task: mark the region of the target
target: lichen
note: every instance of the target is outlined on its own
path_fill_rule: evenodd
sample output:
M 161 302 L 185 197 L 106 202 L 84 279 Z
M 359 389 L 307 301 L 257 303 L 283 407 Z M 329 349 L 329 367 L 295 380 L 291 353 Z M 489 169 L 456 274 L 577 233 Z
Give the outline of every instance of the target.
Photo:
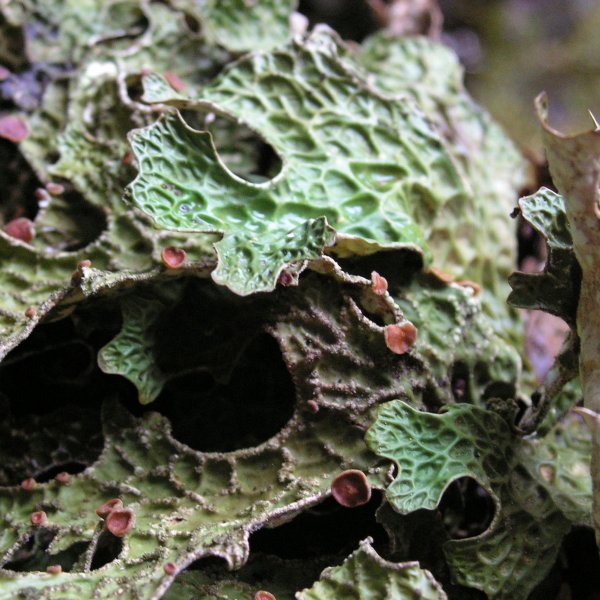
M 569 188 L 560 196 L 546 189 L 518 201 L 521 215 L 545 237 L 549 253 L 544 273 L 511 275 L 513 306 L 544 309 L 565 318 L 574 331 L 540 389 L 526 395 L 528 372 L 520 357 L 518 319 L 504 301 L 517 248 L 509 214 L 527 177 L 527 163 L 495 122 L 468 97 L 454 53 L 429 39 L 378 33 L 360 45 L 347 43 L 323 24 L 305 32 L 294 2 L 25 0 L 0 4 L 0 173 L 6 182 L 0 207 L 0 403 L 6 416 L 0 428 L 0 598 L 281 598 L 316 599 L 406 597 L 445 599 L 460 584 L 498 598 L 524 599 L 550 569 L 571 526 L 589 526 L 591 436 L 569 407 L 577 400 L 576 365 L 581 335 L 584 396 L 593 398 L 583 304 L 590 306 L 589 268 L 579 250 Z M 490 497 L 496 513 L 482 534 L 447 542 L 441 522 L 431 525 L 420 509 L 436 509 L 449 485 L 468 476 Z M 396 550 L 417 548 L 426 527 L 437 545 L 431 566 L 394 558 Z M 560 190 L 573 180 L 563 173 L 561 142 L 548 138 Z M 320 543 L 300 541 L 311 518 L 323 530 Z

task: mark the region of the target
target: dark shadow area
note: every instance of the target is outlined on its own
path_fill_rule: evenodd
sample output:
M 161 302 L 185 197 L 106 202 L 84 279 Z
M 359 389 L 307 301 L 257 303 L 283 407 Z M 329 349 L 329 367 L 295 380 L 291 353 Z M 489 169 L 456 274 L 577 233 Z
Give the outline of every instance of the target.
M 91 570 L 95 570 L 100 568 L 116 559 L 122 551 L 123 545 L 123 540 L 115 536 L 111 533 L 107 531 L 103 531 L 100 535 L 97 542 L 96 548 L 93 555 L 91 563 Z
M 216 556 L 206 556 L 208 557 L 203 557 L 191 563 L 186 570 L 193 570 L 204 571 L 211 574 L 224 574 L 230 572 L 229 570 L 227 561 L 223 558 Z
M 197 35 L 202 33 L 202 23 L 193 15 L 187 12 L 184 12 L 184 19 L 185 23 L 191 34 L 195 34 Z
M 157 399 L 149 405 L 140 405 L 136 387 L 124 377 L 102 373 L 97 364 L 97 352 L 120 332 L 122 321 L 119 305 L 115 298 L 85 303 L 69 316 L 59 321 L 39 325 L 25 341 L 0 364 L 0 389 L 4 399 L 0 406 L 4 419 L 0 441 L 0 454 L 4 459 L 0 469 L 0 485 L 18 484 L 26 478 L 40 476 L 46 481 L 62 471 L 77 473 L 96 460 L 103 446 L 100 412 L 104 400 L 117 397 L 133 415 L 139 416 L 151 409 L 170 419 L 174 438 L 197 450 L 225 452 L 258 445 L 279 432 L 294 414 L 295 388 L 276 341 L 264 329 L 262 300 L 243 301 L 205 281 L 189 279 L 181 300 L 168 306 L 155 325 L 157 366 L 171 378 Z
M 308 18 L 310 27 L 320 23 L 325 23 L 337 31 L 343 39 L 360 42 L 379 28 L 373 12 L 366 0 L 300 0 L 298 10 Z
M 575 527 L 563 540 L 562 552 L 566 560 L 566 567 L 564 571 L 564 577 L 571 590 L 573 600 L 600 600 L 600 559 L 595 541 L 593 529 L 586 527 Z
M 452 582 L 452 577 L 446 559 L 443 548 L 449 537 L 443 522 L 442 514 L 437 510 L 426 510 L 422 509 L 403 515 L 394 511 L 388 503 L 385 502 L 377 512 L 377 521 L 381 523 L 389 537 L 390 547 L 390 559 L 395 562 L 418 561 L 421 567 L 429 570 L 442 585 L 450 600 L 486 600 L 487 596 L 481 591 L 461 586 Z
M 287 589 L 291 592 L 310 587 L 319 577 L 324 568 L 341 563 L 344 558 L 337 556 L 320 556 L 314 559 L 284 559 L 269 554 L 257 553 L 251 553 L 247 563 L 239 570 L 232 572 L 228 569 L 226 560 L 215 557 L 209 557 L 200 559 L 191 564 L 187 569 L 193 571 L 201 571 L 207 583 L 211 581 L 217 582 L 234 579 L 252 587 L 254 591 L 262 590 Z M 282 596 L 278 594 L 277 598 L 283 600 L 289 596 Z M 201 592 L 201 598 L 206 596 Z
M 103 446 L 103 438 L 100 411 L 103 400 L 110 397 L 135 398 L 131 384 L 122 378 L 104 375 L 96 365 L 96 351 L 118 332 L 120 325 L 120 312 L 101 303 L 96 303 L 91 317 L 89 309 L 82 309 L 70 316 L 57 322 L 39 325 L 25 341 L 0 364 L 0 388 L 2 395 L 0 406 L 0 485 L 15 485 L 32 476 L 39 481 L 48 481 L 60 472 L 79 473 L 98 458 Z
M 592 528 L 584 527 L 574 527 L 568 535 L 564 538 L 559 555 L 551 571 L 530 595 L 528 600 L 600 600 L 600 559 L 596 545 Z
M 413 276 L 423 268 L 422 258 L 418 253 L 407 250 L 394 250 L 390 251 L 382 251 L 372 255 L 347 258 L 335 258 L 344 271 L 370 279 L 374 270 L 388 281 L 388 289 L 392 292 L 401 287 L 408 286 Z
M 17 72 L 25 69 L 28 63 L 25 54 L 25 41 L 23 33 L 23 28 L 17 25 L 10 24 L 4 16 L 0 14 L 0 26 L 3 39 L 2 65 L 12 71 Z
M 42 185 L 28 163 L 22 155 L 15 144 L 4 139 L 0 138 L 0 181 L 2 185 L 2 194 L 0 202 L 0 226 L 14 219 L 23 217 L 33 220 L 38 212 L 38 202 L 34 191 Z
M 382 555 L 387 555 L 387 536 L 382 526 L 376 521 L 375 512 L 381 503 L 382 493 L 374 490 L 371 500 L 366 504 L 356 508 L 345 508 L 330 498 L 300 514 L 288 523 L 272 529 L 264 528 L 253 533 L 250 537 L 250 553 L 257 552 L 274 555 L 284 559 L 305 559 L 328 555 L 341 555 L 345 558 L 358 547 L 360 541 L 369 536 L 373 537 L 375 549 Z
M 62 463 L 60 463 L 35 474 L 34 477 L 37 483 L 45 483 L 55 478 L 60 473 L 67 473 L 71 475 L 77 474 L 82 472 L 86 469 L 88 465 L 84 463 L 73 461 Z
M 48 554 L 47 550 L 56 533 L 44 528 L 40 528 L 27 539 L 14 553 L 11 560 L 3 565 L 2 568 L 13 571 L 20 572 L 45 571 L 48 566 L 55 565 L 59 565 L 66 572 L 70 571 L 83 554 L 88 544 L 85 542 L 78 542 L 70 546 L 64 550 L 53 555 Z
M 284 363 L 279 347 L 273 338 L 264 333 L 253 339 L 238 359 L 227 381 L 222 382 L 216 381 L 205 371 L 181 376 L 168 383 L 156 401 L 149 407 L 169 418 L 175 438 L 194 449 L 209 452 L 226 452 L 257 445 L 267 440 L 281 430 L 292 416 L 295 402 L 295 389 Z
M 119 378 L 104 375 L 96 365 L 96 351 L 109 341 L 120 331 L 121 315 L 116 305 L 102 302 L 88 304 L 60 321 L 39 325 L 26 340 L 10 353 L 0 365 L 0 387 L 4 395 L 9 398 L 11 411 L 14 416 L 46 415 L 61 407 L 71 406 L 75 408 L 99 408 L 102 400 L 110 396 L 127 396 L 127 382 Z
M 487 530 L 493 519 L 495 512 L 494 502 L 489 493 L 473 479 L 469 477 L 463 477 L 452 482 L 445 491 L 439 504 L 438 509 L 442 516 L 442 520 L 450 539 L 463 539 L 476 536 Z
M 461 361 L 457 361 L 452 365 L 451 388 L 453 396 L 456 402 L 472 402 L 468 384 L 469 378 L 469 370 L 467 365 Z

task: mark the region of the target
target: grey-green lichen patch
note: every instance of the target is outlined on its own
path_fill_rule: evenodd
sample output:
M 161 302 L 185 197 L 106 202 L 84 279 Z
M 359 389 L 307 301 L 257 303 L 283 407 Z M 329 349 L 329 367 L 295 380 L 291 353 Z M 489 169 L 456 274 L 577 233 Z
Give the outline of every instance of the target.
M 139 35 L 143 32 L 143 13 L 140 0 L 132 0 L 105 2 L 98 0 L 91 0 L 83 3 L 72 0 L 60 0 L 56 3 L 45 0 L 34 0 L 30 2 L 4 2 L 1 8 L 4 17 L 14 26 L 22 26 L 25 32 L 27 59 L 32 62 L 67 63 L 78 62 L 91 47 L 101 41 L 117 42 L 120 38 Z
M 100 45 L 109 46 L 125 57 L 130 54 L 131 40 L 136 40 L 136 49 L 141 58 L 150 45 L 149 30 L 158 23 L 151 18 L 160 14 L 165 21 L 159 23 L 163 33 L 156 40 L 156 49 L 160 52 L 181 44 L 186 45 L 188 39 L 204 37 L 211 47 L 218 46 L 235 51 L 248 50 L 256 46 L 265 47 L 285 42 L 291 36 L 288 19 L 293 7 L 293 2 L 260 2 L 250 9 L 240 0 L 204 3 L 200 6 L 188 0 L 174 0 L 164 5 L 136 0 L 90 0 L 83 3 L 72 0 L 53 2 L 46 0 L 34 0 L 29 2 L 4 2 L 1 8 L 3 15 L 11 26 L 24 28 L 27 58 L 31 62 L 40 62 L 74 64 L 78 62 Z M 180 39 L 169 38 L 165 33 L 186 24 L 185 29 L 180 29 Z M 179 58 L 176 53 L 171 53 L 175 62 Z
M 360 600 L 364 598 L 422 598 L 428 600 L 446 600 L 447 596 L 430 572 L 420 568 L 418 563 L 392 563 L 381 558 L 371 546 L 372 540 L 368 539 L 362 542 L 357 550 L 347 558 L 342 565 L 326 569 L 312 587 L 296 594 L 297 600 Z
M 516 272 L 510 276 L 509 283 L 513 289 L 507 301 L 514 306 L 521 308 L 542 310 L 561 317 L 570 325 L 574 326 L 579 293 L 581 271 L 573 250 L 573 243 L 563 199 L 560 195 L 546 188 L 542 188 L 534 194 L 518 200 L 518 208 L 521 215 L 545 240 L 548 254 L 543 273 L 527 274 Z
M 175 245 L 187 251 L 188 264 L 211 262 L 213 237 L 156 231 L 146 217 L 123 202 L 122 191 L 135 172 L 131 165 L 126 135 L 129 129 L 147 123 L 151 117 L 127 96 L 127 84 L 138 79 L 142 67 L 163 72 L 174 69 L 187 85 L 193 86 L 208 80 L 229 56 L 226 52 L 209 44 L 199 35 L 190 33 L 183 14 L 163 5 L 129 2 L 107 4 L 91 2 L 82 8 L 76 3 L 37 3 L 2 8 L 15 23 L 40 19 L 47 25 L 56 22 L 57 32 L 50 45 L 57 51 L 56 61 L 77 58 L 73 76 L 67 79 L 55 73 L 46 86 L 40 106 L 26 117 L 30 134 L 17 149 L 32 167 L 42 183 L 60 182 L 65 191 L 54 195 L 43 193 L 34 223 L 36 236 L 29 245 L 0 233 L 0 282 L 4 291 L 0 306 L 0 355 L 4 355 L 30 333 L 36 323 L 66 295 L 73 299 L 78 295 L 71 290 L 71 277 L 80 261 L 91 260 L 94 268 L 116 274 L 118 280 L 159 269 L 161 248 Z M 89 49 L 90 26 L 99 31 L 106 25 L 113 32 L 115 25 L 102 20 L 100 13 L 121 19 L 130 14 L 148 22 L 143 30 L 120 28 L 116 41 L 108 35 L 100 46 Z M 52 32 L 43 27 L 27 29 L 28 48 L 33 59 L 38 47 Z
M 222 276 L 218 279 L 241 294 L 273 289 L 278 271 L 287 266 L 314 257 L 314 251 L 287 255 L 280 246 L 308 221 L 324 217 L 337 234 L 336 243 L 331 252 L 341 256 L 372 253 L 383 248 L 407 248 L 428 255 L 425 239 L 432 232 L 432 216 L 452 205 L 461 205 L 468 199 L 463 182 L 442 139 L 413 102 L 388 100 L 370 89 L 367 83 L 339 57 L 346 51 L 330 31 L 319 27 L 308 37 L 271 53 L 255 53 L 230 66 L 216 81 L 202 90 L 198 98 L 184 102 L 178 97 L 171 98 L 174 105 L 223 115 L 250 124 L 282 158 L 282 172 L 270 181 L 256 184 L 237 177 L 222 163 L 208 133 L 191 130 L 178 116 L 166 116 L 151 127 L 134 132 L 130 138 L 141 172 L 128 189 L 133 201 L 163 227 L 182 230 L 221 232 L 225 237 L 216 247 L 220 258 L 217 272 L 232 272 L 231 262 L 239 266 L 239 282 Z M 268 281 L 256 281 L 255 269 L 260 268 L 262 255 L 273 271 Z M 322 251 L 328 245 L 330 238 L 319 238 L 313 244 Z M 156 81 L 145 95 L 151 101 Z M 163 85 L 158 99 L 166 102 Z
M 257 553 L 252 553 L 248 562 L 242 569 L 232 572 L 227 570 L 224 565 L 212 565 L 186 570 L 177 577 L 165 595 L 165 600 L 178 600 L 182 598 L 195 598 L 199 600 L 212 600 L 217 597 L 223 600 L 245 600 L 253 597 L 259 591 L 269 592 L 277 598 L 292 598 L 297 590 L 307 587 L 315 581 L 324 567 L 328 566 L 333 558 L 325 557 L 298 559 L 283 559 L 276 556 Z
M 101 369 L 106 373 L 115 374 L 125 373 L 138 389 L 140 403 L 145 404 L 155 399 L 163 388 L 166 378 L 154 361 L 153 350 L 153 326 L 159 314 L 165 310 L 165 303 L 159 299 L 142 296 L 126 298 L 121 303 L 123 327 L 120 333 L 107 345 L 98 352 L 98 362 Z
M 297 0 L 270 0 L 258 2 L 248 2 L 244 0 L 209 0 L 205 2 L 196 2 L 192 0 L 171 0 L 171 4 L 193 16 L 204 25 L 206 37 L 213 43 L 221 45 L 234 52 L 242 52 L 257 49 L 268 49 L 286 42 L 291 35 L 289 18 L 297 4 Z
M 344 468 L 355 467 L 371 473 L 373 484 L 378 485 L 381 477 L 362 439 L 362 432 L 341 415 L 326 412 L 302 422 L 297 414 L 283 430 L 269 442 L 253 449 L 224 454 L 206 454 L 194 451 L 172 439 L 166 419 L 156 414 L 149 414 L 141 420 L 134 419 L 116 403 L 107 403 L 103 412 L 105 447 L 100 459 L 80 475 L 72 476 L 67 484 L 56 482 L 37 485 L 31 492 L 12 487 L 0 490 L 3 519 L 1 544 L 3 563 L 9 559 L 32 531 L 30 514 L 43 509 L 48 517 L 47 528 L 57 533 L 50 547 L 51 555 L 79 541 L 91 544 L 82 570 L 51 577 L 37 573 L 24 574 L 2 571 L 0 577 L 0 597 L 14 597 L 36 587 L 39 597 L 52 598 L 63 592 L 68 599 L 93 594 L 98 598 L 140 598 L 159 597 L 172 581 L 173 575 L 201 556 L 222 556 L 232 567 L 241 566 L 248 557 L 248 534 L 257 528 L 286 519 L 327 496 L 332 476 Z M 125 538 L 123 548 L 118 558 L 101 569 L 91 570 L 92 553 L 103 525 L 94 509 L 115 496 L 136 514 L 135 527 Z M 167 574 L 163 566 L 170 561 L 176 564 L 175 573 Z
M 434 265 L 448 271 L 457 278 L 473 280 L 481 284 L 486 311 L 494 317 L 496 331 L 505 336 L 509 330 L 519 339 L 514 315 L 508 315 L 504 299 L 509 291 L 505 278 L 514 270 L 516 251 L 514 227 L 508 218 L 519 193 L 526 185 L 529 178 L 527 163 L 506 134 L 484 109 L 478 106 L 466 91 L 463 84 L 463 70 L 455 54 L 445 46 L 423 37 L 400 37 L 385 33 L 377 33 L 366 40 L 356 53 L 356 60 L 368 73 L 373 85 L 379 90 L 393 96 L 404 95 L 414 99 L 443 137 L 473 199 L 467 204 L 452 203 L 431 217 L 433 233 L 428 240 L 434 254 Z
M 399 400 L 382 406 L 374 425 L 367 432 L 367 443 L 373 451 L 394 461 L 400 471 L 386 491 L 386 497 L 395 511 L 406 513 L 422 508 L 432 509 L 437 506 L 444 491 L 451 482 L 461 477 L 472 477 L 490 493 L 496 505 L 496 513 L 488 530 L 477 537 L 446 543 L 445 552 L 454 578 L 459 584 L 484 590 L 491 598 L 525 598 L 553 565 L 562 539 L 573 524 L 589 524 L 591 491 L 586 463 L 591 451 L 590 437 L 576 418 L 558 425 L 543 439 L 524 440 L 515 436 L 502 418 L 491 411 L 463 404 L 450 405 L 440 414 L 422 413 Z
M 517 351 L 495 332 L 493 320 L 484 312 L 481 301 L 472 287 L 441 281 L 436 273 L 418 273 L 406 284 L 391 287 L 390 292 L 406 318 L 418 328 L 419 333 L 414 353 L 427 367 L 429 375 L 428 382 L 432 404 L 434 397 L 439 405 L 455 402 L 465 402 L 483 405 L 488 398 L 501 397 L 507 400 L 516 397 L 521 373 L 521 361 Z M 478 349 L 476 353 L 472 352 L 474 347 Z

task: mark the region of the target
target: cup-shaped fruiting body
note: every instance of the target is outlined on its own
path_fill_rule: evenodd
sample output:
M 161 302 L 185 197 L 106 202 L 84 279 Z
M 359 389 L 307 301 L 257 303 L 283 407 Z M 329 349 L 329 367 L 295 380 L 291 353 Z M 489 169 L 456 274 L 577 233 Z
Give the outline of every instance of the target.
M 50 198 L 49 195 L 48 191 L 44 188 L 36 188 L 34 192 L 34 195 L 38 202 L 42 203 L 42 205 L 48 202 Z
M 30 319 L 34 318 L 37 314 L 37 310 L 33 307 L 29 306 L 25 311 L 25 316 L 29 319 Z
M 399 324 L 387 325 L 384 329 L 385 342 L 388 349 L 397 354 L 403 354 L 409 351 L 416 341 L 417 333 L 417 329 L 413 324 L 408 321 Z
M 307 404 L 308 408 L 312 413 L 316 413 L 319 411 L 319 407 L 318 403 L 314 400 L 308 400 L 306 404 Z
M 371 274 L 372 288 L 375 294 L 380 295 L 384 295 L 388 288 L 388 283 L 386 279 L 380 275 L 375 270 Z
M 85 260 L 80 260 L 77 264 L 77 269 L 73 273 L 71 277 L 72 283 L 76 284 L 80 283 L 84 275 L 83 270 L 85 268 L 91 268 L 92 264 L 91 260 L 87 259 L 83 259 Z
M 277 283 L 285 287 L 292 285 L 294 281 L 294 277 L 293 276 L 289 271 L 284 270 L 283 269 L 278 276 Z
M 32 526 L 42 526 L 46 525 L 48 521 L 47 514 L 43 511 L 36 511 L 31 514 L 30 518 Z
M 62 194 L 64 191 L 64 187 L 60 184 L 53 182 L 49 182 L 46 186 L 46 190 L 47 190 L 49 194 L 54 195 L 54 196 Z
M 95 512 L 98 516 L 102 518 L 106 518 L 111 511 L 117 509 L 123 508 L 123 502 L 118 498 L 114 498 L 109 500 L 97 508 Z
M 254 600 L 276 600 L 276 597 L 271 593 L 267 591 L 261 590 L 260 590 L 255 593 Z
M 46 572 L 50 574 L 60 574 L 62 571 L 62 566 L 60 565 L 50 565 L 46 567 Z
M 1 137 L 15 143 L 21 142 L 27 137 L 29 132 L 26 123 L 18 117 L 11 115 L 9 115 L 4 117 L 0 118 L 0 137 Z
M 177 569 L 175 564 L 171 562 L 168 562 L 163 565 L 163 569 L 166 575 L 173 575 L 175 574 Z
M 26 478 L 28 479 L 23 480 L 20 485 L 21 489 L 26 490 L 24 491 L 29 491 L 33 490 L 36 486 L 36 482 L 35 479 L 31 478 Z
M 131 531 L 135 524 L 135 514 L 131 509 L 125 508 L 118 508 L 111 511 L 105 518 L 105 528 L 111 533 L 117 537 L 123 537 Z
M 361 470 L 351 469 L 343 472 L 336 476 L 332 482 L 331 487 L 331 493 L 335 500 L 341 505 L 345 507 L 352 508 L 360 506 L 368 503 L 371 497 L 371 487 L 365 474 Z
M 35 231 L 33 223 L 28 218 L 20 217 L 10 221 L 4 225 L 3 229 L 6 234 L 11 237 L 27 243 L 31 242 L 35 236 Z
M 70 479 L 70 474 L 67 472 L 60 472 L 55 476 L 55 480 L 62 484 L 66 484 L 69 483 Z
M 161 259 L 165 267 L 169 269 L 179 269 L 184 263 L 186 259 L 186 254 L 185 250 L 179 248 L 173 247 L 166 247 L 162 249 L 161 255 Z
M 173 89 L 178 92 L 182 92 L 186 86 L 184 82 L 176 75 L 170 71 L 166 71 L 163 75 L 165 79 L 171 87 Z

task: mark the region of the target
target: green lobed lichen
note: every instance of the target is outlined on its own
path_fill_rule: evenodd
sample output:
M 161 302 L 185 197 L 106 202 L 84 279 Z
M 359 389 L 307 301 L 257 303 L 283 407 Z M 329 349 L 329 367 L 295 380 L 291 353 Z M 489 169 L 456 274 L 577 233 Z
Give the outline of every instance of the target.
M 435 508 L 451 481 L 470 476 L 489 492 L 497 511 L 482 535 L 445 544 L 432 561 L 435 577 L 448 586 L 448 570 L 457 583 L 497 598 L 525 598 L 549 570 L 571 525 L 590 525 L 589 434 L 568 410 L 576 398 L 576 383 L 559 393 L 573 375 L 578 341 L 572 336 L 540 391 L 540 403 L 523 399 L 515 317 L 503 302 L 515 251 L 512 222 L 506 218 L 527 178 L 525 162 L 503 132 L 465 93 L 459 63 L 451 51 L 425 38 L 377 33 L 359 46 L 347 45 L 325 26 L 301 35 L 294 2 L 70 1 L 0 1 L 0 61 L 13 69 L 0 91 L 30 132 L 17 146 L 1 139 L 2 173 L 22 172 L 8 187 L 2 207 L 4 222 L 24 211 L 35 220 L 36 237 L 27 243 L 0 232 L 0 372 L 9 374 L 2 389 L 10 391 L 0 447 L 0 598 L 248 598 L 260 590 L 301 599 L 411 597 L 446 598 L 440 583 L 417 563 L 385 561 L 366 540 L 352 553 L 286 559 L 250 552 L 249 535 L 262 528 L 276 528 L 329 498 L 332 479 L 345 469 L 360 469 L 387 500 L 377 514 L 393 547 L 414 551 L 424 526 L 441 546 L 440 527 L 403 522 L 400 513 Z M 544 274 L 511 276 L 513 305 L 550 310 L 574 324 L 579 274 L 560 196 L 544 189 L 518 202 L 522 215 L 546 237 L 550 256 Z M 86 367 L 67 384 L 80 406 L 75 410 L 53 395 L 41 415 L 19 411 L 18 373 L 68 349 L 86 355 Z M 94 509 L 117 496 L 136 520 L 119 542 Z M 136 418 L 125 407 L 133 389 L 141 404 L 170 402 L 170 418 L 151 412 Z M 44 339 L 54 322 L 67 323 L 77 334 L 63 344 Z M 399 324 L 418 332 L 403 351 L 387 336 Z M 160 254 L 167 246 L 185 252 L 182 268 L 165 269 Z M 23 192 L 52 182 L 36 209 Z M 221 557 L 234 572 L 195 563 L 202 557 Z M 46 481 L 68 460 L 85 470 Z M 179 440 L 181 430 L 202 449 L 196 450 Z M 96 400 L 103 400 L 101 436 Z M 62 573 L 43 572 L 60 564 Z

